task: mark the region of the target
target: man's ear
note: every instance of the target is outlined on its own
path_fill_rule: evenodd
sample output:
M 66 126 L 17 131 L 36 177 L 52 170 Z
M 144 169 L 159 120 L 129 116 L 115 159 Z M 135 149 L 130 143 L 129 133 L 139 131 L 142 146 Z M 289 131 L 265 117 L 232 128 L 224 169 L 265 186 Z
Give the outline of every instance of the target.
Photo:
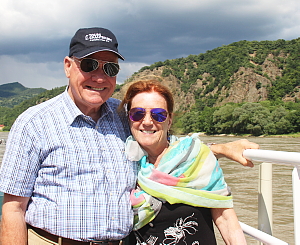
M 72 59 L 70 57 L 66 56 L 64 59 L 64 70 L 67 78 L 71 77 L 70 76 L 70 70 L 72 66 Z

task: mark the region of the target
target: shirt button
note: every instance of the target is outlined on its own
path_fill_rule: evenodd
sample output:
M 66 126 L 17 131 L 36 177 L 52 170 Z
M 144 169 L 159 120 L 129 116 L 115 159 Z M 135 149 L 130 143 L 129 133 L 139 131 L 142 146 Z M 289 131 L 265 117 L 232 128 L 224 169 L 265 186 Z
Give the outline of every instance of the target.
M 97 131 L 99 127 L 97 126 L 95 126 L 95 128 Z

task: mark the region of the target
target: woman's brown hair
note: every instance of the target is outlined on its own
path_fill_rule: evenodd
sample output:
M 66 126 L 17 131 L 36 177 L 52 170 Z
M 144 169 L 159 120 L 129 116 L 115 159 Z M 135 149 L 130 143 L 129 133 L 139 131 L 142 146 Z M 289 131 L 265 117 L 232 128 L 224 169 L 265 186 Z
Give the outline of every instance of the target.
M 171 116 L 172 115 L 174 107 L 174 101 L 173 96 L 170 90 L 160 82 L 156 80 L 143 80 L 132 83 L 131 85 L 130 85 L 119 107 L 119 109 L 124 109 L 125 105 L 128 112 L 131 108 L 132 101 L 135 96 L 140 93 L 147 92 L 156 92 L 162 96 L 166 100 L 168 112 Z

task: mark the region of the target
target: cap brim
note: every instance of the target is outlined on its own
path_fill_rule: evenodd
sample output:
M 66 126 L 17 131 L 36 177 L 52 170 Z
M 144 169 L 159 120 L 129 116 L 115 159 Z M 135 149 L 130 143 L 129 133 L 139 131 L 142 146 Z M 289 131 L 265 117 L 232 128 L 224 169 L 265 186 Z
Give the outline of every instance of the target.
M 98 49 L 93 48 L 93 49 L 81 51 L 81 52 L 74 53 L 73 55 L 78 58 L 83 58 L 98 52 L 105 51 L 109 51 L 114 53 L 117 54 L 120 59 L 125 60 L 125 58 L 119 53 L 117 51 L 106 48 L 96 48 Z

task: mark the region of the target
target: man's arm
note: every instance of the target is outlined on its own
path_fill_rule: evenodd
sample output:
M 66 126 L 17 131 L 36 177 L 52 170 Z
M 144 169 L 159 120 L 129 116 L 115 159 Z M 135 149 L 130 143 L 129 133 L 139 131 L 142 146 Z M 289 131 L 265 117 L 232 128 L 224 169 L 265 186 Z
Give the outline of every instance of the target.
M 2 210 L 1 231 L 1 245 L 27 245 L 27 231 L 25 219 L 25 214 L 27 207 L 28 202 L 30 197 L 23 197 L 15 196 L 7 194 L 4 194 Z
M 254 166 L 252 162 L 246 159 L 243 155 L 243 151 L 246 149 L 258 149 L 259 145 L 255 143 L 249 141 L 245 139 L 240 139 L 242 140 L 239 140 L 223 144 L 212 144 L 210 147 L 211 150 L 217 158 L 225 157 L 234 161 L 238 162 L 244 166 L 252 167 Z
M 233 208 L 212 208 L 211 211 L 213 220 L 220 232 L 224 241 L 226 244 L 235 245 L 247 245 L 246 240 L 244 234 L 238 221 L 238 219 L 235 212 Z

